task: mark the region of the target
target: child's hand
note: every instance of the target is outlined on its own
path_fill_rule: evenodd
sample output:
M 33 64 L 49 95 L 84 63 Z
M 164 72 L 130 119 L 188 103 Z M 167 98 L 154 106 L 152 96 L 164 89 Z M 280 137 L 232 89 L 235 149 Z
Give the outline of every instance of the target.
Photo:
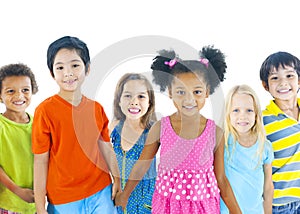
M 122 192 L 120 180 L 120 178 L 114 177 L 114 182 L 112 188 L 112 200 L 114 200 L 116 195 L 118 192 Z
M 121 206 L 123 211 L 126 207 L 128 202 L 128 198 L 125 196 L 123 192 L 118 192 L 115 197 L 115 201 L 113 202 L 115 202 L 115 206 Z
M 16 189 L 15 194 L 17 195 L 23 200 L 29 203 L 33 203 L 34 201 L 34 194 L 33 190 L 26 188 L 22 188 L 20 187 Z

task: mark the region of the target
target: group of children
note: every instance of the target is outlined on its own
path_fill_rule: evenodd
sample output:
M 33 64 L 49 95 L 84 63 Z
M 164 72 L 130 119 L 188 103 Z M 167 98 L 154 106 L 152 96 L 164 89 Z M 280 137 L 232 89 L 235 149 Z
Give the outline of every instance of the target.
M 36 108 L 33 116 L 25 112 L 33 95 L 39 90 L 31 69 L 22 63 L 3 66 L 0 70 L 0 100 L 7 108 L 0 116 L 0 214 L 22 213 L 79 213 L 160 213 L 164 214 L 189 213 L 250 213 L 300 213 L 300 145 L 300 122 L 299 112 L 300 100 L 297 96 L 300 82 L 300 62 L 298 58 L 286 52 L 277 52 L 267 57 L 261 66 L 260 77 L 263 86 L 274 98 L 262 112 L 258 97 L 252 88 L 247 85 L 236 85 L 228 92 L 225 102 L 224 132 L 214 121 L 201 114 L 207 98 L 214 93 L 224 79 L 227 67 L 224 54 L 212 46 L 205 46 L 199 53 L 199 59 L 191 60 L 182 60 L 174 51 L 160 50 L 151 64 L 153 83 L 159 86 L 161 93 L 166 90 L 176 109 L 172 114 L 157 120 L 155 113 L 155 94 L 151 83 L 143 74 L 129 73 L 122 76 L 116 86 L 113 105 L 114 115 L 110 122 L 101 104 L 83 95 L 80 88 L 90 71 L 90 60 L 89 51 L 85 43 L 76 37 L 64 36 L 49 45 L 47 55 L 47 64 L 51 75 L 59 87 L 59 92 L 41 102 Z

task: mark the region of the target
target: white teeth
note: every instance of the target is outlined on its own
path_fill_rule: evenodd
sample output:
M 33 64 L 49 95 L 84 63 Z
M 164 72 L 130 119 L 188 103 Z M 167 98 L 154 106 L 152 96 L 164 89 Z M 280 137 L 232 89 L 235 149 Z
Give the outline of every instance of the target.
M 130 110 L 129 108 L 129 112 L 136 113 L 137 113 L 141 110 L 135 108 L 131 108 Z
M 284 93 L 289 92 L 289 89 L 282 89 L 284 90 L 279 90 L 280 93 Z
M 17 105 L 21 105 L 25 103 L 24 101 L 19 101 L 15 102 L 12 102 Z
M 185 106 L 185 108 L 190 109 L 194 108 L 194 106 Z

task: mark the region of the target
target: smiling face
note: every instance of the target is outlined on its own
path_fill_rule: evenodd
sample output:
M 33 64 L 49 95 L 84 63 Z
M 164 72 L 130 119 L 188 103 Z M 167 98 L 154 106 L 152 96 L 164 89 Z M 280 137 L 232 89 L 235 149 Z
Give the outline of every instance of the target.
M 180 114 L 187 116 L 192 116 L 199 113 L 199 109 L 200 110 L 204 107 L 205 101 L 209 94 L 209 89 L 208 91 L 207 85 L 203 77 L 199 76 L 192 72 L 182 73 L 176 75 L 169 89 L 169 95 L 172 99 L 175 106 Z
M 231 103 L 230 116 L 230 122 L 231 124 L 237 132 L 237 133 L 241 135 L 241 134 L 250 133 L 251 128 L 254 126 L 256 113 L 255 114 L 254 104 L 252 96 L 251 96 L 247 94 L 239 94 L 237 93 L 233 95 Z
M 59 86 L 61 92 L 74 92 L 78 90 L 80 90 L 80 88 L 84 80 L 86 75 L 84 62 L 82 60 L 75 50 L 63 49 L 62 49 L 57 52 L 54 62 L 53 67 L 54 78 Z
M 277 70 L 274 69 L 270 74 L 268 78 L 268 87 L 264 85 L 265 89 L 269 91 L 272 96 L 276 99 L 285 100 L 289 100 L 294 99 L 297 97 L 297 93 L 299 88 L 299 84 L 300 84 L 298 75 L 294 68 L 290 66 L 285 66 L 285 68 L 284 69 L 281 65 Z
M 29 77 L 25 76 L 10 76 L 5 78 L 2 82 L 1 95 L 1 99 L 4 104 L 6 107 L 6 111 L 9 112 L 14 112 L 21 113 L 25 112 L 25 110 L 29 105 L 31 101 L 32 94 L 32 90 L 31 81 Z
M 144 80 L 130 80 L 124 84 L 123 92 L 122 92 L 120 100 L 119 105 L 123 113 L 126 117 L 126 119 L 130 119 L 134 120 L 139 119 L 147 113 L 149 106 L 149 97 L 146 85 L 145 86 Z

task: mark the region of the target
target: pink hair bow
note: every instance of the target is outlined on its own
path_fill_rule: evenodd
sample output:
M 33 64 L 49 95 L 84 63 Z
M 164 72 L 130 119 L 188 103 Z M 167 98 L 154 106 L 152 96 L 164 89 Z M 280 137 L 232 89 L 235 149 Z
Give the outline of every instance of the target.
M 176 65 L 177 61 L 176 59 L 173 59 L 169 61 L 165 61 L 164 63 L 165 65 L 169 65 L 170 68 L 172 68 Z
M 205 58 L 201 58 L 200 57 L 199 62 L 206 66 L 207 69 L 209 65 L 209 60 Z

